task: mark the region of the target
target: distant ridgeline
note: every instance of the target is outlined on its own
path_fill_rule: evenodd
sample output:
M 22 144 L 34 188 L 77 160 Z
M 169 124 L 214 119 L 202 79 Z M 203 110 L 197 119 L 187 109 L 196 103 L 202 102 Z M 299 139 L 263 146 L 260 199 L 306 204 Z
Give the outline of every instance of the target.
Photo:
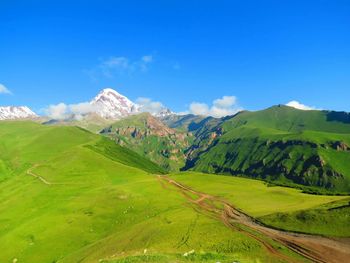
M 303 186 L 304 190 L 319 193 L 325 190 L 337 193 L 350 193 L 350 114 L 343 112 L 321 111 L 304 111 L 285 106 L 279 105 L 260 111 L 252 112 L 244 111 L 232 116 L 221 118 L 204 117 L 192 115 L 169 115 L 161 118 L 157 118 L 146 113 L 131 116 L 118 121 L 104 129 L 101 133 L 112 138 L 118 143 L 131 149 L 157 163 L 168 171 L 185 170 L 194 170 L 203 172 L 251 177 L 279 184 L 291 186 Z

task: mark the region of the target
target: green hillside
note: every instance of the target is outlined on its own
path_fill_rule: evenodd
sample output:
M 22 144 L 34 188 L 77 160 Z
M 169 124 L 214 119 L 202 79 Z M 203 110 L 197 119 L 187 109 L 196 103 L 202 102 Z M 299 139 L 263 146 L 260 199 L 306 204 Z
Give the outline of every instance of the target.
M 167 125 L 168 127 L 182 131 L 192 132 L 196 132 L 197 131 L 208 123 L 216 123 L 221 120 L 211 117 L 207 117 L 190 114 L 182 115 L 178 115 L 172 114 L 161 118 L 161 121 Z
M 101 133 L 113 139 L 119 144 L 129 148 L 143 156 L 148 158 L 162 167 L 166 170 L 178 170 L 185 165 L 185 151 L 189 146 L 192 140 L 192 136 L 191 133 L 178 131 L 168 127 L 159 120 L 148 113 L 141 113 L 118 121 L 107 128 L 103 129 Z
M 306 190 L 320 192 L 322 188 L 335 192 L 348 193 L 350 189 L 350 143 L 350 122 L 347 114 L 323 111 L 303 111 L 285 106 L 276 106 L 262 111 L 252 112 L 242 112 L 232 117 L 222 120 L 222 122 L 198 136 L 189 150 L 188 160 L 185 169 L 191 169 L 204 172 L 242 175 L 272 181 L 276 183 L 294 186 L 299 185 L 309 186 Z
M 157 165 L 129 150 L 117 145 L 112 141 L 77 127 L 40 125 L 34 122 L 0 122 L 0 153 L 1 167 L 0 194 L 0 242 L 2 250 L 0 254 L 0 262 L 161 262 L 284 262 L 283 258 L 303 259 L 284 246 L 267 237 L 261 237 L 249 232 L 230 229 L 220 218 L 208 214 L 193 202 L 189 201 L 190 196 L 184 194 L 157 175 L 163 171 Z M 254 195 L 249 187 L 241 187 L 240 194 L 246 196 L 248 210 L 250 214 L 270 215 L 272 210 L 279 213 L 298 211 L 294 200 L 303 200 L 303 209 L 337 200 L 342 197 L 308 196 L 291 189 L 279 188 L 280 196 L 286 196 L 289 192 L 292 198 L 280 200 L 280 204 L 276 207 L 276 199 L 268 197 L 271 192 L 267 186 L 258 186 L 262 182 L 246 179 L 241 179 L 240 185 L 257 186 Z M 269 213 L 260 213 L 253 197 L 258 194 L 265 196 L 265 207 Z M 209 191 L 215 185 L 213 180 L 202 180 L 202 186 Z M 235 191 L 237 186 L 227 184 L 225 191 Z M 183 173 L 182 178 L 192 178 Z M 216 210 L 222 209 L 218 203 Z
M 211 262 L 214 258 L 226 262 L 236 260 L 243 262 L 274 260 L 256 240 L 237 232 L 228 231 L 222 223 L 212 218 L 204 216 L 187 206 L 184 197 L 176 192 L 163 188 L 157 177 L 148 173 L 159 173 L 159 169 L 148 161 L 117 145 L 107 143 L 105 139 L 76 127 L 43 126 L 35 123 L 25 122 L 0 122 L 1 179 L 0 186 L 0 242 L 2 250 L 0 254 L 0 262 L 98 262 L 101 258 L 111 262 L 120 258 L 149 258 L 157 262 L 175 259 L 179 262 L 187 261 L 183 254 L 194 249 L 196 253 L 190 257 L 193 262 Z M 147 167 L 147 171 L 141 170 Z
M 269 185 L 261 181 L 229 176 L 222 176 L 192 172 L 186 172 L 172 175 L 175 180 L 203 192 L 213 195 L 221 197 L 229 201 L 239 209 L 252 216 L 261 222 L 273 227 L 298 232 L 315 234 L 327 236 L 346 237 L 350 237 L 350 225 L 348 224 L 350 213 L 350 196 L 337 196 L 315 195 L 306 194 L 296 189 Z

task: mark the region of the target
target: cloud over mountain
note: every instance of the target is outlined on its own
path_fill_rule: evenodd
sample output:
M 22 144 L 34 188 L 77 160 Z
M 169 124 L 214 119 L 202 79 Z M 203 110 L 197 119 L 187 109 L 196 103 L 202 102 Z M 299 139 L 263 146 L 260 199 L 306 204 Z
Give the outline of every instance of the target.
M 209 116 L 218 117 L 222 117 L 235 114 L 236 113 L 241 110 L 241 109 L 238 104 L 237 99 L 235 96 L 223 96 L 222 98 L 216 99 L 215 99 L 210 107 L 207 103 L 193 102 L 190 105 L 189 109 L 189 113 L 197 115 Z
M 46 115 L 53 119 L 58 120 L 62 120 L 67 119 L 72 117 L 76 119 L 81 119 L 85 115 L 89 113 L 96 112 L 97 108 L 96 106 L 91 104 L 88 102 L 82 102 L 84 103 L 70 104 L 68 105 L 64 103 L 60 103 L 55 105 L 51 105 L 45 109 L 45 111 Z
M 149 98 L 141 97 L 137 99 L 136 98 L 136 102 L 139 106 L 139 110 L 143 112 L 149 112 L 149 113 L 157 115 L 158 114 L 163 110 L 165 109 L 165 107 L 162 103 L 158 101 L 154 101 Z
M 318 110 L 317 108 L 308 106 L 301 103 L 295 100 L 289 102 L 285 105 L 287 106 L 302 110 Z

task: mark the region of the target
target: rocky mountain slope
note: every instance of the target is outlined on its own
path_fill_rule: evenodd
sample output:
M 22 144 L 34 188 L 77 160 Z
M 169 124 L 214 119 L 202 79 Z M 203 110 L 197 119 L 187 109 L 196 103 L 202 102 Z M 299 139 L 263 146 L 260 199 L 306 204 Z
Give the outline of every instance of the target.
M 7 106 L 3 107 L 0 107 L 0 120 L 5 120 L 24 119 L 34 118 L 38 117 L 32 110 L 25 106 L 17 106 L 19 107 L 13 106 Z
M 157 163 L 162 167 L 168 170 L 179 170 L 180 167 L 184 166 L 186 157 L 185 154 L 185 150 L 190 146 L 192 139 L 192 134 L 187 132 L 180 132 L 168 127 L 157 118 L 148 113 L 141 113 L 141 114 L 130 116 L 116 122 L 110 126 L 104 129 L 101 133 L 111 138 L 121 145 L 129 148 Z

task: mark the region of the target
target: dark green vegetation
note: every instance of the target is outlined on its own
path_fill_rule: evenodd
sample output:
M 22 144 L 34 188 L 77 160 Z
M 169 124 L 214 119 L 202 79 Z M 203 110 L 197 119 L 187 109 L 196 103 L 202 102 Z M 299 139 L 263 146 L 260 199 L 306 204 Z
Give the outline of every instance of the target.
M 177 131 L 165 125 L 159 120 L 148 113 L 141 113 L 118 121 L 107 128 L 103 129 L 101 133 L 113 139 L 119 144 L 127 147 L 157 163 L 166 170 L 178 170 L 185 165 L 185 151 L 190 145 L 193 136 L 190 133 Z
M 129 148 L 122 147 L 116 144 L 112 141 L 103 137 L 94 144 L 89 144 L 84 147 L 86 147 L 98 153 L 99 153 L 112 160 L 119 162 L 128 166 L 136 167 L 153 174 L 164 174 L 166 171 L 156 164 L 143 157 L 139 157 L 141 156 L 135 152 L 128 149 Z
M 196 130 L 194 143 L 187 151 L 187 162 L 183 170 L 194 170 L 209 173 L 239 175 L 261 179 L 282 185 L 291 186 L 303 185 L 306 191 L 316 193 L 349 193 L 350 189 L 350 127 L 349 114 L 345 113 L 321 111 L 303 111 L 285 106 L 276 106 L 262 111 L 252 112 L 245 111 L 233 116 L 214 121 L 210 120 Z
M 209 173 L 235 175 L 262 179 L 275 184 L 300 188 L 306 192 L 317 194 L 346 194 L 350 192 L 350 118 L 348 113 L 323 111 L 304 111 L 280 105 L 265 110 L 254 112 L 245 111 L 232 116 L 219 119 L 210 117 L 203 117 L 192 115 L 186 115 L 182 116 L 172 115 L 162 118 L 165 125 L 161 125 L 155 118 L 147 114 L 136 115 L 117 122 L 110 127 L 104 129 L 104 133 L 113 138 L 120 144 L 126 146 L 160 165 L 168 171 L 185 170 L 191 170 Z

